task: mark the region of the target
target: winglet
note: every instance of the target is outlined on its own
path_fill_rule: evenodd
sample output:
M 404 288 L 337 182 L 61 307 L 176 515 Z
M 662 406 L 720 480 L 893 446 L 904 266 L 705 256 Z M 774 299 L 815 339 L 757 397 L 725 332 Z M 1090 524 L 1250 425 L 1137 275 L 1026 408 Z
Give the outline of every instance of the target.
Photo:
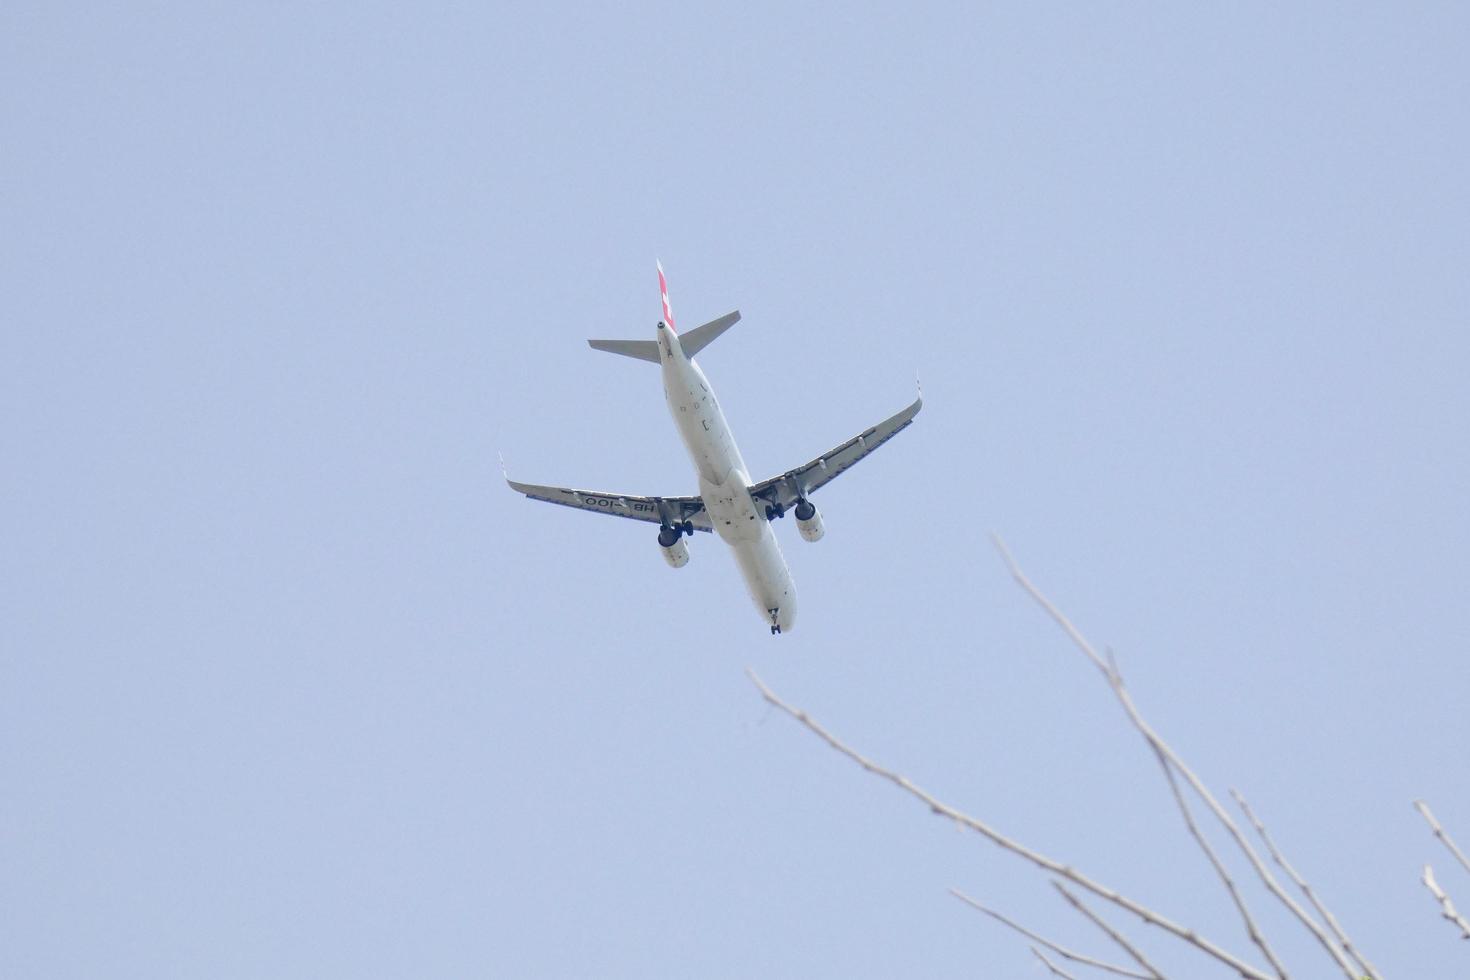
M 660 261 L 656 259 L 656 263 L 663 311 L 663 320 L 669 330 L 676 333 L 674 321 L 670 303 L 666 277 Z
M 508 482 L 510 482 L 507 465 L 502 452 L 498 452 L 499 459 L 503 475 Z

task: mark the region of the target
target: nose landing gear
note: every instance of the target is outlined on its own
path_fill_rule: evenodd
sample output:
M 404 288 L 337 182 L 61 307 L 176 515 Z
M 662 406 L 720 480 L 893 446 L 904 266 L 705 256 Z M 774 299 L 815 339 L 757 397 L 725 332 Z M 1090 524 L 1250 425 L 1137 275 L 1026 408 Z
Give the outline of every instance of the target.
M 770 629 L 772 635 L 780 635 L 782 631 L 779 622 L 779 608 L 773 608 L 768 610 L 772 622 Z

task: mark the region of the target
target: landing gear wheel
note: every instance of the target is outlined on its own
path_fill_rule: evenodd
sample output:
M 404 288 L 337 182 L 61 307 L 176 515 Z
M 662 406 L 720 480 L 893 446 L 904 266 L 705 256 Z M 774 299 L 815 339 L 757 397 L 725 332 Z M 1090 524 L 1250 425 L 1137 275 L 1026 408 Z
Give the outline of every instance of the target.
M 681 529 L 684 534 L 693 538 L 695 531 L 694 526 L 691 521 L 686 521 L 681 525 Z
M 772 635 L 778 635 L 781 633 L 781 629 L 779 625 L 771 625 L 770 630 Z

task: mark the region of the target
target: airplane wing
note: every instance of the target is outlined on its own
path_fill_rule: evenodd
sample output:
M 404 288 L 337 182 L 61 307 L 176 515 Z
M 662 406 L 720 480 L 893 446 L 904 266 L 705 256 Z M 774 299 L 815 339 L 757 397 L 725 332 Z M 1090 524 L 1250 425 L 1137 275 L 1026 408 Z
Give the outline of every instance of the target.
M 506 479 L 510 487 L 532 499 L 544 501 L 593 512 L 609 514 L 656 524 L 689 522 L 696 530 L 712 532 L 712 526 L 700 496 L 664 497 L 651 497 L 525 484 Z
M 867 456 L 911 423 L 922 407 L 922 396 L 903 410 L 804 465 L 756 484 L 751 489 L 752 496 L 762 500 L 768 505 L 783 510 L 793 507 L 799 499 L 808 495 L 826 484 Z

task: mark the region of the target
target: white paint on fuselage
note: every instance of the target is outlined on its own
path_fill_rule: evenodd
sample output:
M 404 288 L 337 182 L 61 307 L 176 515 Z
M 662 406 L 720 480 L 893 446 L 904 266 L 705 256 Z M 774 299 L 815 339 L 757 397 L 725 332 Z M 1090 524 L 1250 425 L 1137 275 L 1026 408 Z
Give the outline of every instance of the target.
M 714 530 L 732 549 L 750 595 L 768 623 L 778 625 L 783 632 L 792 628 L 796 611 L 795 588 L 769 520 L 750 494 L 751 479 L 716 398 L 701 368 L 684 354 L 675 333 L 660 323 L 657 334 L 666 401 L 699 477 L 700 494 Z

